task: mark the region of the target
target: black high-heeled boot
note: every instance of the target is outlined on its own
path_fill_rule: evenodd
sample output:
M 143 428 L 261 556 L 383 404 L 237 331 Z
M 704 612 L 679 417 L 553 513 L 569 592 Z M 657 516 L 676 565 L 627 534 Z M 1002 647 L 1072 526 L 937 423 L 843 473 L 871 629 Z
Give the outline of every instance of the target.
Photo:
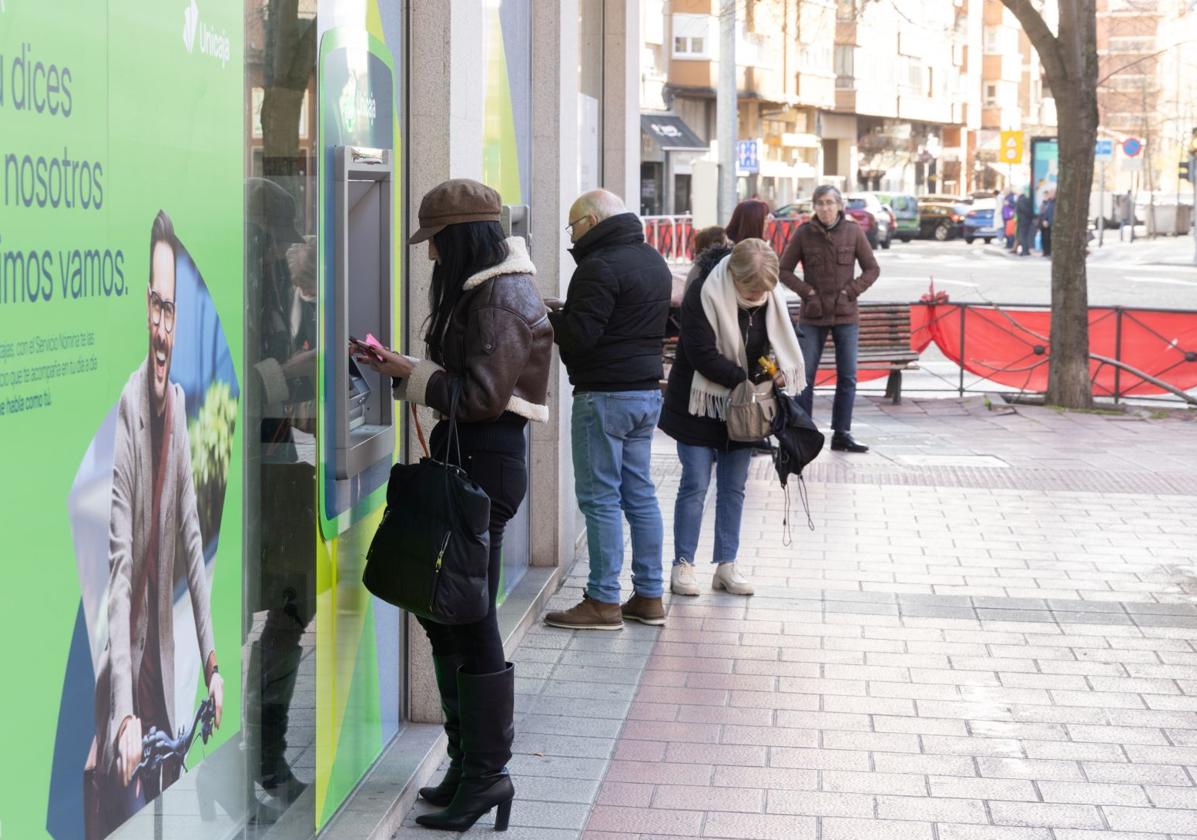
M 433 657 L 434 670 L 444 716 L 444 729 L 448 739 L 447 752 L 450 762 L 444 777 L 437 785 L 424 787 L 419 790 L 419 796 L 430 803 L 442 807 L 449 805 L 457 789 L 461 776 L 460 708 L 458 690 L 458 670 L 462 661 L 460 655 Z
M 514 693 L 514 669 L 510 662 L 503 671 L 482 676 L 459 672 L 458 683 L 461 723 L 462 774 L 456 793 L 447 808 L 441 811 L 418 816 L 415 821 L 424 827 L 465 832 L 485 813 L 496 807 L 495 831 L 507 830 L 514 792 L 514 788 L 506 767 L 514 737 L 513 715 Z

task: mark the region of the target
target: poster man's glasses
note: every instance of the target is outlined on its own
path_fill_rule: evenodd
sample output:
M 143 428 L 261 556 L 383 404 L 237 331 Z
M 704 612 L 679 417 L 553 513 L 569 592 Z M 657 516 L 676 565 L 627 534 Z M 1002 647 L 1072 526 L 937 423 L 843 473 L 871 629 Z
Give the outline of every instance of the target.
M 172 333 L 175 321 L 175 305 L 173 301 L 164 300 L 157 292 L 150 290 L 150 297 L 152 322 L 154 326 L 163 325 L 167 333 Z

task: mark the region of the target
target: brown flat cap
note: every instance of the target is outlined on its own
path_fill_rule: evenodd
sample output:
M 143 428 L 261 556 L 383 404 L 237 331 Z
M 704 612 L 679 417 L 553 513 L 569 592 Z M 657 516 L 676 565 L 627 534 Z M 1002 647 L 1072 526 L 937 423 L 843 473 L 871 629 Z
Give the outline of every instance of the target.
M 409 244 L 416 244 L 429 239 L 448 225 L 480 221 L 500 222 L 502 210 L 501 197 L 497 191 L 477 181 L 469 179 L 451 179 L 436 186 L 423 197 L 418 213 L 419 228 L 408 240 Z

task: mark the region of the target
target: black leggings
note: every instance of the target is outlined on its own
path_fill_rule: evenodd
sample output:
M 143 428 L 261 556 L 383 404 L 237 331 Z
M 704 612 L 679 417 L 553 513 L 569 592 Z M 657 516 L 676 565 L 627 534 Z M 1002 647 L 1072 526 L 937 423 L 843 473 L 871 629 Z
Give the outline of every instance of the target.
M 491 498 L 491 514 L 489 526 L 490 548 L 488 571 L 489 607 L 487 615 L 477 623 L 462 625 L 444 625 L 422 618 L 418 619 L 429 639 L 434 655 L 440 657 L 460 655 L 464 672 L 475 674 L 490 674 L 503 670 L 506 662 L 496 614 L 496 600 L 500 578 L 503 534 L 507 523 L 516 513 L 527 491 L 526 443 L 523 434 L 524 423 L 520 421 L 500 421 L 486 424 L 458 424 L 461 443 L 461 464 L 470 476 Z M 429 443 L 431 451 L 440 458 L 447 433 L 447 424 L 442 421 L 433 430 Z M 455 452 L 451 461 L 458 462 Z

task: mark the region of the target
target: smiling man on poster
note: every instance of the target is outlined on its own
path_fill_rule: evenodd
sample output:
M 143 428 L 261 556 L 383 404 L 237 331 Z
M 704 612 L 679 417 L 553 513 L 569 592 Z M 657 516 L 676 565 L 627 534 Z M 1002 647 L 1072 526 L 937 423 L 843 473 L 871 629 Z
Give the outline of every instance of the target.
M 109 546 L 108 623 L 107 677 L 97 680 L 97 760 L 103 782 L 98 796 L 104 835 L 178 779 L 182 760 L 171 757 L 158 772 L 137 771 L 142 758 L 143 737 L 153 727 L 172 736 L 191 721 L 175 721 L 173 615 L 173 585 L 177 551 L 186 575 L 205 680 L 219 727 L 223 709 L 223 680 L 218 671 L 210 612 L 210 597 L 193 479 L 183 389 L 169 379 L 176 323 L 175 278 L 177 242 L 170 218 L 160 210 L 151 228 L 149 284 L 146 297 L 149 352 L 145 363 L 130 376 L 119 401 L 114 454 Z

